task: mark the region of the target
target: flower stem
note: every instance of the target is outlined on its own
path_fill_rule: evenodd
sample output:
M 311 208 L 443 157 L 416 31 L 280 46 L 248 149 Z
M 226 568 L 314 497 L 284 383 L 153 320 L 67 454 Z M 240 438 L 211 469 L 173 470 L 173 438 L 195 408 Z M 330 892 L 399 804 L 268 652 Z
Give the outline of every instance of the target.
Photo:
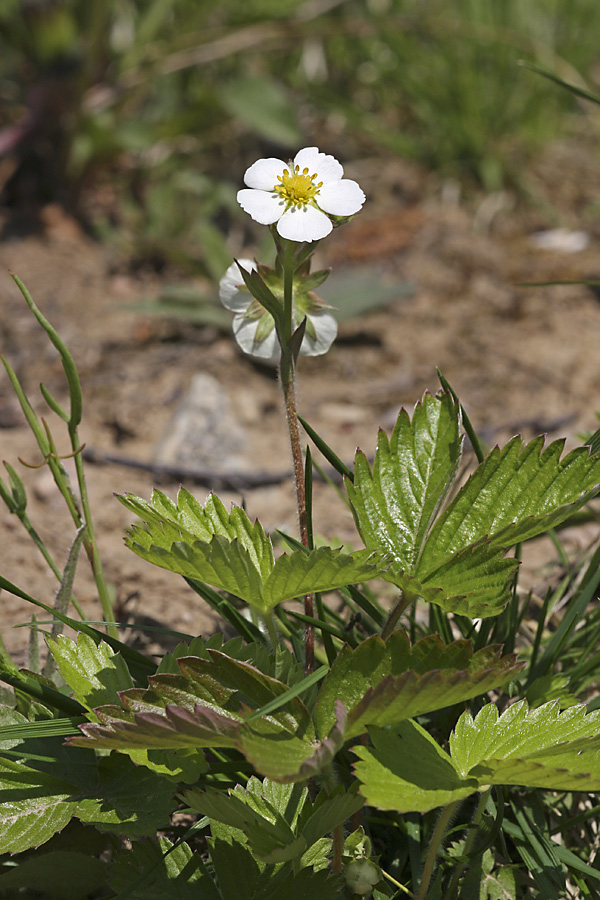
M 293 279 L 295 268 L 293 241 L 284 241 L 281 253 L 284 287 L 284 311 L 285 315 L 284 330 L 281 336 L 281 353 L 280 376 L 284 399 L 292 457 L 300 540 L 305 547 L 310 547 L 308 533 L 304 466 L 301 443 L 296 398 L 295 370 L 296 365 L 291 343 L 293 328 Z M 305 648 L 305 673 L 310 674 L 314 669 L 314 627 L 306 623 L 304 640 Z M 311 593 L 304 596 L 304 614 L 312 618 L 314 614 L 314 598 Z
M 305 477 L 295 393 L 295 382 L 292 374 L 291 379 L 282 382 L 293 463 L 293 469 L 300 537 L 301 542 L 305 547 L 309 547 L 305 486 Z M 305 629 L 305 674 L 310 674 L 314 668 L 314 629 L 312 625 L 306 624 Z M 314 599 L 313 594 L 306 594 L 304 598 L 304 614 L 309 617 L 314 617 Z
M 429 847 L 416 900 L 426 900 L 431 879 L 433 875 L 438 854 L 443 840 L 450 823 L 462 802 L 462 800 L 457 800 L 445 807 L 442 811 L 438 819 Z

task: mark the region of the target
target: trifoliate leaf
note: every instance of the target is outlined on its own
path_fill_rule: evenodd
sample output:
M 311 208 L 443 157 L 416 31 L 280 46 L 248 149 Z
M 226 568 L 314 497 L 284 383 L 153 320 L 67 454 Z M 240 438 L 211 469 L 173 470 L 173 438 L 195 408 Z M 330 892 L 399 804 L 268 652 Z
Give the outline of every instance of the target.
M 442 392 L 436 396 L 426 393 L 421 402 L 417 404 L 411 421 L 405 409 L 401 410 L 390 440 L 380 431 L 372 472 L 366 457 L 360 451 L 356 454 L 354 483 L 347 481 L 346 487 L 359 531 L 367 547 L 384 550 L 409 574 L 413 574 L 427 535 L 456 473 L 461 454 L 460 409 L 449 393 Z
M 446 611 L 474 617 L 497 615 L 508 601 L 517 561 L 505 558 L 505 549 L 558 525 L 595 494 L 600 484 L 600 455 L 590 456 L 588 448 L 579 448 L 560 460 L 564 442 L 558 441 L 544 449 L 542 436 L 524 446 L 519 436 L 513 439 L 502 449 L 494 448 L 434 523 L 457 470 L 461 450 L 459 406 L 448 392 L 434 396 L 426 394 L 411 418 L 402 409 L 390 440 L 381 432 L 372 470 L 362 452 L 356 455 L 354 483 L 347 479 L 347 490 L 357 525 L 367 547 L 385 552 L 393 561 L 383 576 L 406 594 L 439 604 Z
M 462 639 L 446 646 L 438 636 L 428 636 L 412 646 L 404 630 L 398 630 L 385 642 L 378 636 L 369 637 L 353 650 L 347 645 L 341 650 L 321 686 L 315 716 L 318 734 L 326 734 L 332 726 L 335 701 L 340 698 L 348 710 L 347 739 L 365 732 L 369 725 L 389 725 L 469 699 L 507 682 L 522 670 L 523 664 L 517 663 L 514 655 L 501 656 L 501 649 L 497 646 L 487 647 L 474 654 L 471 643 Z
M 229 514 L 215 495 L 210 495 L 204 508 L 183 488 L 179 493 L 177 506 L 160 492 L 155 491 L 150 504 L 131 495 L 120 498 L 125 505 L 144 519 L 145 526 L 133 526 L 125 542 L 135 553 L 154 564 L 192 579 L 205 582 L 239 597 L 264 614 L 280 603 L 311 593 L 332 590 L 378 576 L 386 562 L 381 555 L 367 550 L 344 555 L 340 550 L 323 547 L 308 552 L 297 551 L 274 560 L 272 545 L 259 523 L 251 523 L 244 511 L 235 506 Z
M 320 741 L 316 740 L 311 717 L 296 692 L 281 681 L 265 675 L 249 663 L 231 658 L 218 650 L 209 650 L 209 658 L 184 658 L 179 660 L 180 676 L 169 673 L 150 677 L 150 690 L 132 689 L 121 693 L 122 706 L 111 705 L 97 708 L 95 712 L 99 721 L 81 725 L 82 736 L 69 739 L 69 744 L 136 751 L 212 747 L 237 748 L 254 766 L 259 773 L 282 782 L 305 780 L 318 772 L 332 760 L 344 741 L 345 709 L 340 703 L 335 710 L 330 732 Z M 274 700 L 280 701 L 278 706 L 266 714 L 260 712 Z M 284 701 L 287 692 L 292 696 Z
M 383 809 L 395 809 L 399 811 L 426 811 L 492 785 L 512 784 L 556 790 L 600 791 L 600 710 L 586 714 L 585 707 L 572 707 L 561 713 L 556 700 L 530 711 L 525 700 L 508 708 L 501 716 L 493 703 L 484 707 L 474 720 L 467 711 L 462 715 L 450 740 L 451 756 L 447 755 L 422 728 L 411 720 L 390 731 L 370 728 L 373 748 L 355 746 L 352 751 L 363 760 L 355 765 L 356 775 L 362 783 L 361 792 L 369 803 Z

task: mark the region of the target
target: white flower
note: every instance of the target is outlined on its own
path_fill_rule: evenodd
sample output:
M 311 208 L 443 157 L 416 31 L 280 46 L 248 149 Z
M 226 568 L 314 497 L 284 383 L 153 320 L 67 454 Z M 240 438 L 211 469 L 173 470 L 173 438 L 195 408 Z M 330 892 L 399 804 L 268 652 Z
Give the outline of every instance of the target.
M 322 239 L 330 233 L 333 227 L 330 216 L 345 217 L 353 215 L 360 210 L 365 200 L 365 195 L 359 185 L 354 181 L 343 178 L 343 167 L 334 157 L 322 153 L 315 147 L 308 147 L 299 151 L 292 162 L 286 163 L 276 158 L 259 159 L 245 172 L 244 181 L 248 188 L 239 191 L 237 197 L 241 206 L 257 222 L 267 225 L 277 223 L 277 231 L 282 237 L 293 241 L 308 242 Z
M 237 263 L 232 263 L 220 281 L 219 296 L 224 306 L 235 313 L 233 324 L 233 330 L 237 343 L 246 354 L 261 358 L 272 358 L 278 355 L 279 346 L 272 316 L 247 292 Z M 311 304 L 311 294 L 304 296 L 301 291 L 296 291 L 294 315 L 297 327 L 306 315 L 307 321 L 305 335 L 301 346 L 300 353 L 307 356 L 317 356 L 326 353 L 337 335 L 337 322 L 331 313 L 320 311 L 312 311 L 308 308 Z M 251 259 L 240 259 L 239 264 L 248 272 L 256 270 L 258 265 Z M 279 291 L 271 284 L 271 288 L 277 296 Z

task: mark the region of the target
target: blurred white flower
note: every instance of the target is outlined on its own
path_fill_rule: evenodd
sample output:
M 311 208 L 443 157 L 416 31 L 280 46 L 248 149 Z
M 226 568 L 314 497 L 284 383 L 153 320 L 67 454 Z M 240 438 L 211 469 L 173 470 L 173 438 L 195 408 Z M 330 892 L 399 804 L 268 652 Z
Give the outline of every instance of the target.
M 234 335 L 238 344 L 245 353 L 260 358 L 272 358 L 278 356 L 279 346 L 273 318 L 251 295 L 245 286 L 237 263 L 232 263 L 220 280 L 219 297 L 224 306 L 235 313 L 233 324 Z M 295 325 L 298 326 L 306 316 L 307 320 L 305 333 L 300 351 L 301 355 L 316 356 L 326 353 L 337 335 L 337 322 L 331 313 L 322 310 L 319 299 L 309 291 L 302 291 L 301 285 L 295 285 L 294 314 Z M 249 272 L 257 270 L 256 261 L 248 259 L 239 259 L 239 265 Z M 269 289 L 282 300 L 283 287 L 278 288 L 275 283 L 269 282 Z
M 248 188 L 239 191 L 237 197 L 241 206 L 257 222 L 267 225 L 277 223 L 277 231 L 283 238 L 300 242 L 310 242 L 324 238 L 331 232 L 333 225 L 330 217 L 347 217 L 359 212 L 365 200 L 365 195 L 359 185 L 354 181 L 343 178 L 343 167 L 334 157 L 322 153 L 315 147 L 308 147 L 299 151 L 292 162 L 287 163 L 277 158 L 269 158 L 258 160 L 245 172 L 244 181 Z

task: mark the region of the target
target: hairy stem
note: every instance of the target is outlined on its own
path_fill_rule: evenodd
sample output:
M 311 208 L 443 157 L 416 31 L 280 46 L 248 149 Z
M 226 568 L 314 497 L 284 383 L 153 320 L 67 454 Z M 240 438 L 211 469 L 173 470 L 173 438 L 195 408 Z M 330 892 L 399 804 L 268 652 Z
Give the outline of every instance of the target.
M 284 301 L 285 323 L 284 333 L 281 335 L 282 343 L 280 374 L 289 433 L 292 457 L 300 540 L 305 547 L 309 548 L 305 484 L 305 476 L 296 399 L 295 368 L 295 361 L 291 347 L 291 339 L 293 331 L 293 299 L 294 251 L 292 242 L 285 241 L 282 252 L 282 260 L 284 283 Z M 314 669 L 314 627 L 306 623 L 305 630 L 305 673 L 310 674 Z M 304 596 L 304 614 L 309 617 L 314 617 L 314 598 L 311 593 Z
M 486 807 L 491 790 L 491 787 L 481 794 L 477 808 L 472 819 L 472 825 L 466 838 L 462 854 L 465 858 L 470 854 L 477 835 L 480 822 Z M 463 863 L 456 866 L 453 873 L 445 896 L 445 900 L 453 900 L 457 893 L 460 879 L 467 864 Z
M 414 594 L 402 591 L 396 604 L 391 611 L 385 624 L 381 634 L 382 639 L 385 640 L 392 634 L 400 617 L 406 608 L 416 599 Z
M 294 376 L 290 380 L 282 382 L 289 433 L 292 456 L 300 539 L 304 546 L 309 547 L 305 486 L 305 476 L 296 403 Z M 305 674 L 310 674 L 314 668 L 314 627 L 307 623 L 305 627 Z M 312 593 L 304 596 L 304 614 L 309 617 L 314 617 L 314 598 Z
M 452 819 L 462 802 L 461 800 L 457 800 L 445 807 L 442 811 L 438 819 L 429 847 L 416 900 L 426 900 L 431 880 L 434 872 L 438 854 L 447 830 Z

